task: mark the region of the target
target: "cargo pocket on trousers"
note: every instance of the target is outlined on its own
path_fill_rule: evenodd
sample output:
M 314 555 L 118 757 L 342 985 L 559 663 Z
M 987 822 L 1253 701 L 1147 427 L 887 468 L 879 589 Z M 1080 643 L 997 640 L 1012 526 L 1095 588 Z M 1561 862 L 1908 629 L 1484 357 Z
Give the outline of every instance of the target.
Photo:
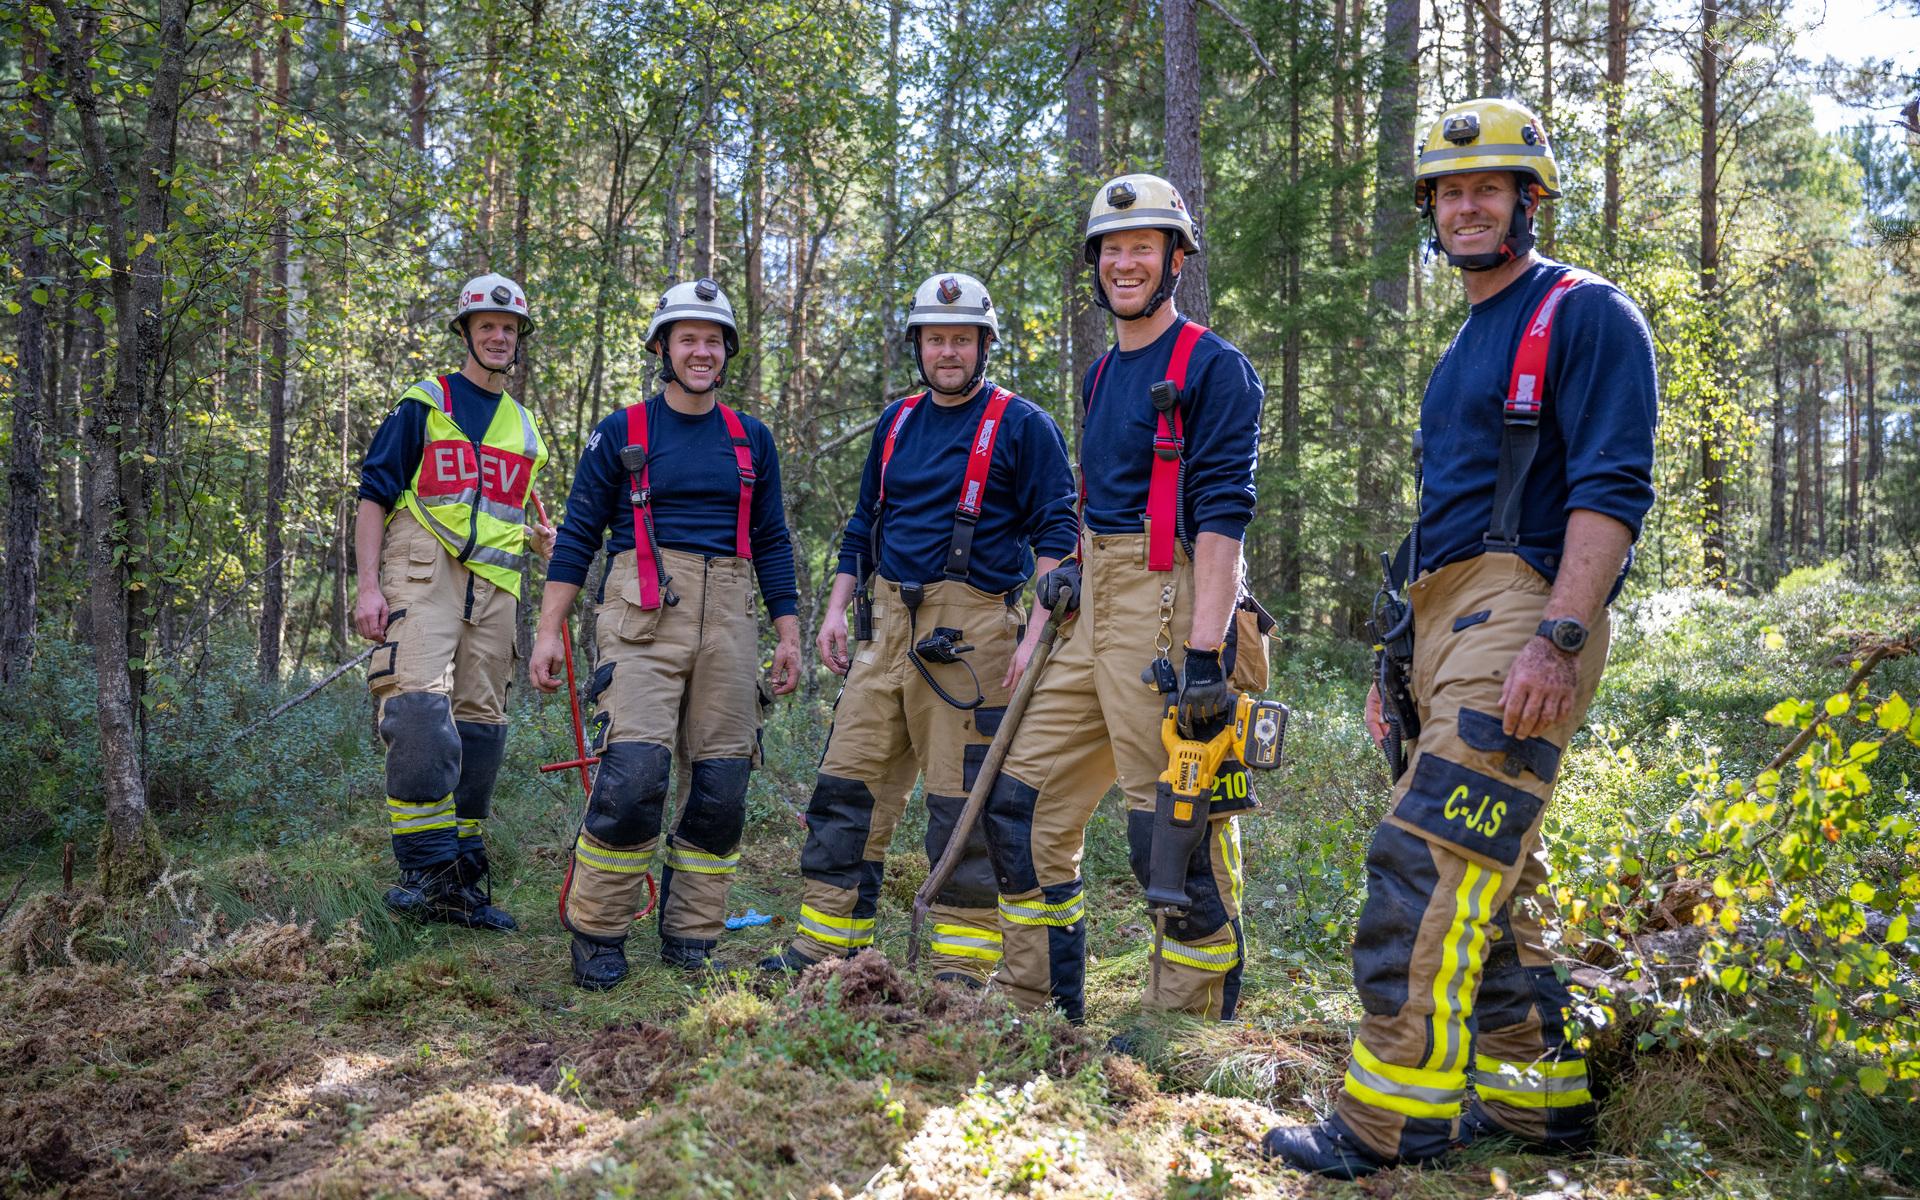
M 628 575 L 621 583 L 620 591 L 621 609 L 614 629 L 619 640 L 635 643 L 646 643 L 654 641 L 665 607 L 664 589 L 659 605 L 651 610 L 641 607 L 640 585 L 636 575 Z
M 440 544 L 433 534 L 423 529 L 417 529 L 409 548 L 406 576 L 409 581 L 417 583 L 429 582 L 434 579 L 441 552 Z
M 386 632 L 386 640 L 376 646 L 368 661 L 367 682 L 370 688 L 377 693 L 391 686 L 391 682 L 383 684 L 381 680 L 390 680 L 397 674 L 397 656 L 399 648 L 399 641 L 396 635 L 396 624 L 404 618 L 407 610 L 403 607 L 389 611 Z
M 1457 726 L 1460 739 L 1471 748 L 1490 754 L 1505 754 L 1501 769 L 1509 777 L 1518 777 L 1523 769 L 1530 771 L 1544 783 L 1553 784 L 1562 751 L 1549 740 L 1537 737 L 1522 739 L 1506 734 L 1501 718 L 1463 707 L 1458 714 Z
M 1519 862 L 1526 837 L 1540 818 L 1546 801 L 1494 778 L 1429 752 L 1419 754 L 1410 787 L 1392 811 L 1392 818 L 1429 839 L 1454 846 L 1472 856 L 1510 869 Z

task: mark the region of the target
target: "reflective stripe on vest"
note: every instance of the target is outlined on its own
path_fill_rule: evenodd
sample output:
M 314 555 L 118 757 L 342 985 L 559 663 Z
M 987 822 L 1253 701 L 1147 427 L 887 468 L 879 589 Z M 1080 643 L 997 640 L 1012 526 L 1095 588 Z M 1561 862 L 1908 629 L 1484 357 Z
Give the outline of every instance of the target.
M 639 447 L 643 453 L 643 463 L 638 476 L 632 480 L 631 500 L 633 513 L 636 570 L 641 593 L 641 607 L 648 612 L 660 608 L 662 569 L 656 555 L 656 542 L 651 513 L 650 477 L 645 459 L 648 455 L 647 420 L 644 402 L 627 407 L 628 445 Z M 730 407 L 716 402 L 732 446 L 739 480 L 739 493 L 737 506 L 735 556 L 748 560 L 752 558 L 750 535 L 751 506 L 756 477 L 752 464 L 750 444 L 740 415 Z
M 1523 490 L 1538 447 L 1538 428 L 1545 400 L 1547 367 L 1553 321 L 1565 297 L 1572 289 L 1599 278 L 1586 272 L 1570 269 L 1549 288 L 1529 319 L 1516 353 L 1507 396 L 1503 408 L 1503 428 L 1493 504 L 1485 544 L 1492 549 L 1511 550 L 1517 547 Z
M 412 513 L 459 561 L 484 578 L 518 596 L 526 541 L 526 508 L 532 480 L 549 456 L 528 411 L 503 393 L 482 439 L 472 441 L 453 418 L 448 376 L 413 384 L 402 397 L 428 405 L 423 451 L 412 480 L 396 506 Z
M 1192 350 L 1209 329 L 1188 319 L 1178 331 L 1165 377 L 1176 389 L 1176 398 L 1169 410 L 1158 412 L 1154 451 L 1145 516 L 1148 538 L 1148 570 L 1169 572 L 1174 568 L 1176 534 L 1181 500 L 1179 489 L 1184 441 L 1182 408 Z M 1111 349 L 1098 361 L 1084 416 L 1089 418 L 1106 366 L 1113 353 Z M 1080 504 L 1083 521 L 1086 498 L 1085 463 L 1081 463 Z
M 956 507 L 955 520 L 943 574 L 946 579 L 965 582 L 969 576 L 973 534 L 983 509 L 992 456 L 1005 411 L 1014 394 L 997 386 L 992 389 L 971 441 L 967 463 Z M 876 561 L 878 557 L 878 532 L 884 510 L 886 473 L 902 428 L 918 404 L 927 399 L 931 393 L 923 392 L 904 399 L 882 445 L 874 523 L 874 545 Z

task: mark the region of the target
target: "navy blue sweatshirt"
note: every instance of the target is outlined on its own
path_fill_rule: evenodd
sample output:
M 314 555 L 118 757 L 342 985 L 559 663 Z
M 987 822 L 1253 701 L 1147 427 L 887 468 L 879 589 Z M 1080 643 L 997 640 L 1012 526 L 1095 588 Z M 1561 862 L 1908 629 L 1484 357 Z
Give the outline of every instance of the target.
M 1611 284 L 1591 283 L 1575 287 L 1562 301 L 1552 322 L 1538 451 L 1527 479 L 1520 511 L 1519 554 L 1549 581 L 1555 579 L 1571 509 L 1591 510 L 1619 520 L 1637 536 L 1654 499 L 1652 471 L 1658 392 L 1653 343 L 1646 321 L 1634 303 Z M 1491 519 L 1507 393 L 1521 336 L 1546 291 L 1568 268 L 1545 259 L 1492 298 L 1476 303 L 1430 380 L 1422 403 L 1425 473 L 1420 519 L 1420 571 L 1430 570 L 1481 553 Z
M 1185 534 L 1189 542 L 1201 531 L 1241 540 L 1253 513 L 1263 384 L 1243 353 L 1210 330 L 1192 349 L 1183 401 Z M 1087 487 L 1086 526 L 1095 533 L 1140 533 L 1147 503 L 1158 415 L 1149 397 L 1152 385 L 1164 380 L 1182 318 L 1149 346 L 1134 351 L 1110 350 L 1103 370 L 1098 360 L 1082 380 L 1082 408 L 1091 402 L 1082 440 L 1081 471 Z M 1093 396 L 1095 375 L 1099 375 L 1098 394 Z
M 424 447 L 428 408 L 414 400 L 402 400 L 375 432 L 362 467 L 358 496 L 377 503 L 390 512 L 413 481 Z M 447 376 L 452 394 L 453 419 L 465 435 L 474 443 L 483 440 L 496 411 L 502 393 L 485 391 L 457 372 Z
M 683 416 L 657 394 L 646 401 L 649 481 L 656 538 L 662 547 L 715 558 L 735 555 L 739 481 L 735 452 L 718 407 L 698 417 Z M 608 558 L 634 548 L 634 526 L 627 475 L 620 452 L 628 443 L 628 417 L 623 408 L 604 418 L 589 438 L 576 471 L 547 579 L 583 586 L 594 555 L 604 546 Z M 754 416 L 741 413 L 756 479 L 750 513 L 749 537 L 755 571 L 771 617 L 796 614 L 798 597 L 792 546 L 786 526 L 777 451 L 768 428 Z
M 1001 593 L 1021 588 L 1033 572 L 1035 555 L 1064 559 L 1076 545 L 1075 490 L 1064 439 L 1052 418 L 1030 401 L 1016 396 L 1008 402 L 994 441 L 983 505 L 972 544 L 968 581 L 979 590 Z M 880 530 L 879 574 L 897 583 L 929 583 L 943 578 L 971 447 L 993 387 L 989 381 L 966 404 L 943 408 L 931 396 L 919 402 L 902 427 L 886 472 L 886 503 Z M 853 576 L 875 565 L 871 538 L 883 445 L 904 400 L 887 406 L 873 436 L 862 477 L 859 500 L 843 534 L 838 571 Z

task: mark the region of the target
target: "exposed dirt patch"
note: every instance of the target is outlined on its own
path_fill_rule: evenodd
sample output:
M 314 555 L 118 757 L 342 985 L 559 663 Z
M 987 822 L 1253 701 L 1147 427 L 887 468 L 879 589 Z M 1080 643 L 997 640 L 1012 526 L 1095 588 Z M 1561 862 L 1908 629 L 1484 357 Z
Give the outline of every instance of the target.
M 674 1033 L 658 1026 L 642 1023 L 630 1026 L 608 1026 L 583 1045 L 565 1052 L 562 1060 L 574 1071 L 582 1095 L 597 1105 L 627 1112 L 671 1093 L 691 1065 Z
M 804 1007 L 824 1002 L 831 983 L 837 982 L 838 1005 L 848 1012 L 875 1015 L 898 1009 L 908 1001 L 910 987 L 882 952 L 870 948 L 849 959 L 828 959 L 807 969 L 798 980 L 789 996 L 789 1002 Z

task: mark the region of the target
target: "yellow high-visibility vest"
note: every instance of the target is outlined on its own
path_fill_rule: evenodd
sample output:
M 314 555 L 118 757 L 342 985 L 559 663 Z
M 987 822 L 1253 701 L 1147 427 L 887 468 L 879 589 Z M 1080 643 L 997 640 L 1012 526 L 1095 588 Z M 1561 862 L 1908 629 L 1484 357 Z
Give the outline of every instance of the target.
M 428 406 L 424 448 L 413 478 L 398 502 L 440 540 L 454 557 L 478 575 L 519 597 L 527 541 L 526 512 L 533 479 L 550 455 L 528 411 L 504 392 L 482 441 L 474 444 L 454 421 L 448 379 L 440 377 L 411 385 L 402 396 Z

